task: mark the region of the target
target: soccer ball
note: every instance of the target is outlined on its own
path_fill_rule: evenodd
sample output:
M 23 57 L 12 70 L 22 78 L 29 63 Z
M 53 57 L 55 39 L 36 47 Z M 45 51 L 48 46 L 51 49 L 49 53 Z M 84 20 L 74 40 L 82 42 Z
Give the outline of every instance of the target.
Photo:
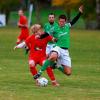
M 42 78 L 37 79 L 38 83 L 38 85 L 43 87 L 48 85 L 48 80 L 44 77 L 40 77 Z

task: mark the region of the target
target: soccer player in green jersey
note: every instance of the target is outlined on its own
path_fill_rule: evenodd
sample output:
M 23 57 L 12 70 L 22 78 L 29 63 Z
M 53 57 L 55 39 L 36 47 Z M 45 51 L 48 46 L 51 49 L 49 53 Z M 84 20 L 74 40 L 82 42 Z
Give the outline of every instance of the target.
M 48 16 L 48 21 L 49 22 L 45 23 L 44 27 L 44 31 L 54 37 L 56 36 L 54 36 L 55 34 L 55 30 L 57 29 L 58 25 L 59 24 L 55 22 L 55 15 L 52 13 L 51 12 Z M 53 48 L 55 44 L 54 42 L 49 42 L 46 48 L 46 55 L 48 56 L 51 51 Z
M 47 70 L 45 69 L 49 66 L 53 66 L 51 65 L 55 62 L 53 61 L 57 61 L 58 66 L 59 65 L 61 65 L 57 68 L 65 74 L 69 76 L 69 74 L 70 76 L 72 72 L 71 67 L 71 59 L 69 55 L 69 51 L 68 50 L 70 46 L 70 28 L 73 24 L 77 23 L 76 22 L 80 17 L 83 12 L 83 6 L 80 6 L 79 9 L 79 13 L 77 15 L 71 22 L 67 23 L 66 24 L 67 19 L 65 15 L 60 15 L 59 18 L 59 22 L 58 20 L 59 26 L 56 31 L 56 36 L 57 40 L 56 45 L 52 50 L 52 52 L 51 52 L 49 57 L 45 62 L 43 66 L 41 68 L 37 75 L 34 76 L 34 80 L 35 79 L 39 78 L 44 70 Z

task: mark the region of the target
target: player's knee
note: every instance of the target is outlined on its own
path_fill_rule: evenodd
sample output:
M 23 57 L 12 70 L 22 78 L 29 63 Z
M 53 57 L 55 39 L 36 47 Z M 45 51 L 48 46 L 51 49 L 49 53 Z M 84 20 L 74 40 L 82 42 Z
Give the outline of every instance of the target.
M 57 60 L 58 54 L 56 52 L 52 52 L 49 57 L 49 61 L 50 60 L 54 61 Z
M 35 64 L 34 60 L 29 60 L 29 65 L 31 66 L 35 66 Z
M 70 76 L 72 73 L 71 68 L 69 67 L 65 67 L 64 72 L 67 76 Z
M 71 75 L 71 72 L 65 72 L 66 75 L 69 76 Z
M 45 63 L 45 59 L 44 61 L 43 59 L 42 64 L 40 64 L 41 66 Z

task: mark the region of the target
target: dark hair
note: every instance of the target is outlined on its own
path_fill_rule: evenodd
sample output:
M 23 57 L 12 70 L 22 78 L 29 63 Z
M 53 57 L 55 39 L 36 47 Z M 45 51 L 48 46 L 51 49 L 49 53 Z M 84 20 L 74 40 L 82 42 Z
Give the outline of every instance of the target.
M 24 12 L 25 12 L 25 9 L 22 7 L 21 6 L 18 10 L 18 11 L 21 10 Z
M 53 13 L 49 13 L 49 15 L 54 15 L 55 17 L 55 14 Z
M 59 19 L 65 19 L 66 22 L 67 18 L 66 15 L 63 14 L 59 16 Z

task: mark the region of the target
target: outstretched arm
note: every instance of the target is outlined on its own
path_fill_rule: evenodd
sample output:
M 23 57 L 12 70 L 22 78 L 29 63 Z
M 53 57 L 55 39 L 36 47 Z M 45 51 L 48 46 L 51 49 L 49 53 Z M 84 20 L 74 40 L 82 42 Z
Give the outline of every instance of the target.
M 50 34 L 49 36 L 49 34 L 45 32 L 46 33 L 42 35 L 41 34 L 40 39 L 42 39 L 46 37 L 51 36 Z M 53 37 L 51 38 L 53 39 L 49 41 L 56 42 L 57 40 L 57 39 Z
M 73 20 L 70 22 L 71 26 L 75 24 L 78 20 L 83 12 L 83 6 L 82 4 L 79 8 L 79 14 L 78 12 L 77 16 L 75 16 Z
M 16 48 L 25 48 L 26 44 L 27 43 L 23 42 L 14 47 L 14 51 Z

